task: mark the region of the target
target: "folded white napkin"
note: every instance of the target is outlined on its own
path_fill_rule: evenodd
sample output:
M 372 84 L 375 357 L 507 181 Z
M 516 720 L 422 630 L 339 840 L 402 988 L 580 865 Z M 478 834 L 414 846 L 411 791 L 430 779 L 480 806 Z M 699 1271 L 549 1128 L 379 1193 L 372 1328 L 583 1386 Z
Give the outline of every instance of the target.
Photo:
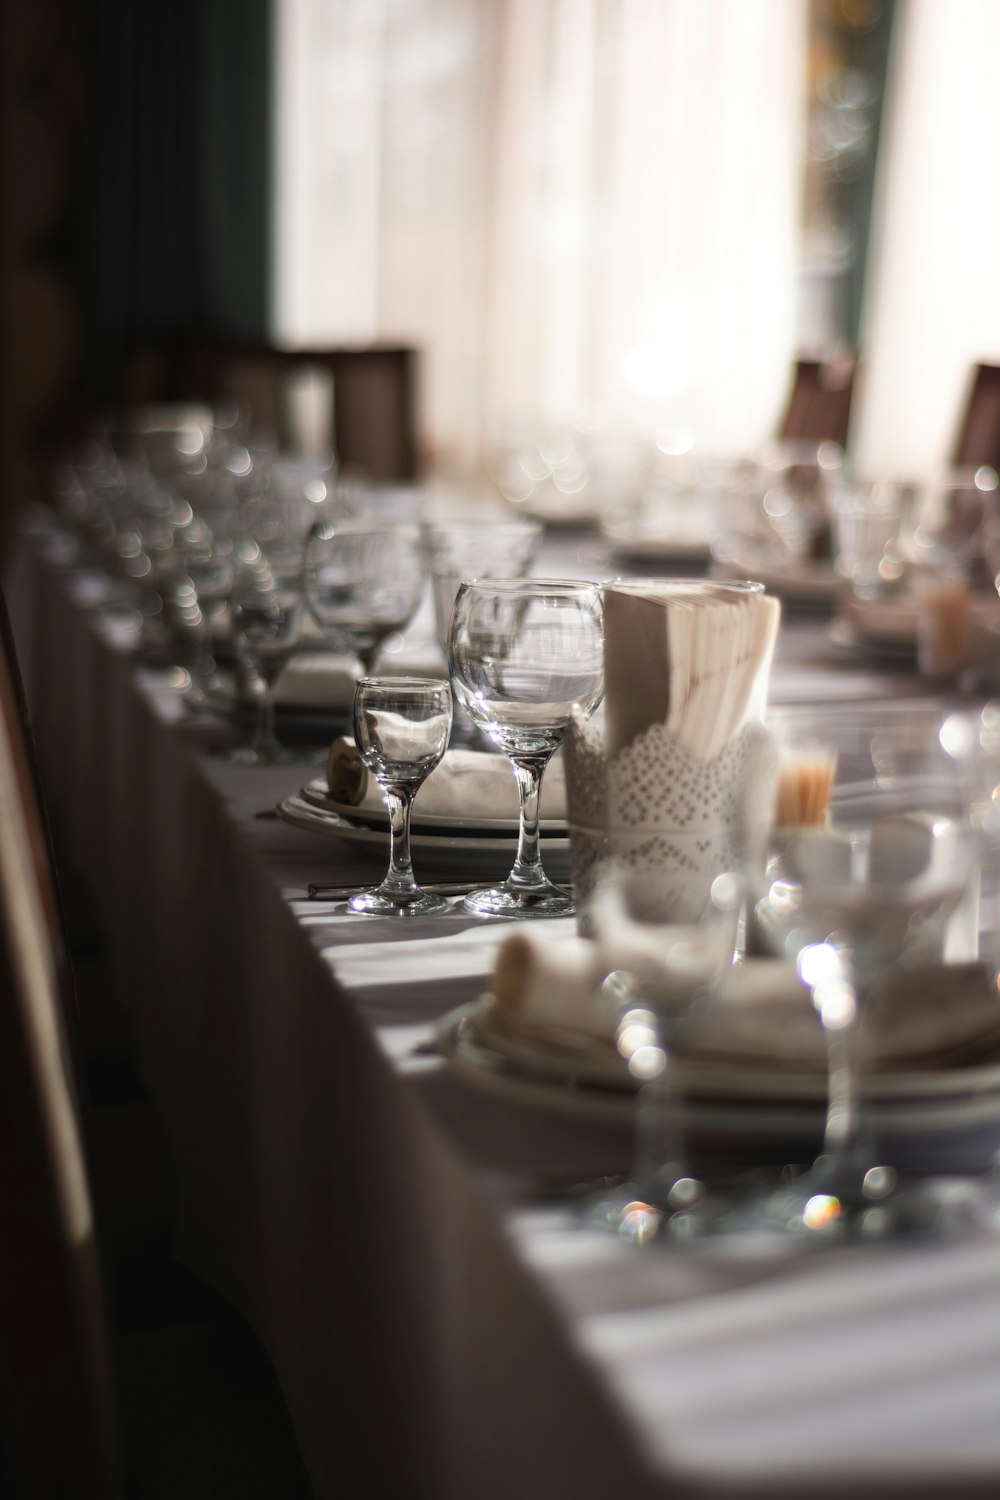
M 519 804 L 514 771 L 510 760 L 502 754 L 451 748 L 422 785 L 415 800 L 415 809 L 420 815 L 477 820 L 517 820 Z M 384 812 L 385 805 L 380 787 L 363 762 L 352 740 L 340 737 L 332 742 L 327 763 L 327 782 L 332 798 L 370 812 Z M 566 814 L 565 785 L 561 758 L 557 755 L 546 769 L 542 785 L 541 819 L 564 822 Z
M 331 653 L 310 651 L 297 654 L 290 659 L 276 680 L 274 692 L 275 705 L 283 707 L 327 710 L 349 710 L 353 703 L 358 664 L 351 658 Z
M 348 711 L 352 707 L 359 666 L 353 657 L 328 651 L 307 649 L 293 655 L 281 672 L 275 684 L 275 704 L 281 707 Z M 377 663 L 376 670 L 382 675 L 414 675 L 439 677 L 446 675 L 441 660 L 428 649 L 421 651 L 415 646 Z
M 606 748 L 610 762 L 652 726 L 663 726 L 673 738 L 706 763 L 716 759 L 752 715 L 760 716 L 780 618 L 780 604 L 775 598 L 704 582 L 671 582 L 659 587 L 621 583 L 605 588 Z
M 662 921 L 696 921 L 715 875 L 736 867 L 751 840 L 761 841 L 771 815 L 776 764 L 772 735 L 760 724 L 780 613 L 780 602 L 761 593 L 702 582 L 667 581 L 662 585 L 618 583 L 605 588 L 605 732 L 575 712 L 569 723 L 565 746 L 572 865 L 582 929 L 587 922 L 587 902 L 602 867 L 610 861 L 659 881 Z
M 558 939 L 526 930 L 510 934 L 498 949 L 491 992 L 476 1017 L 484 1031 L 505 1038 L 588 1044 L 596 1056 L 613 1057 L 620 1002 L 599 989 L 612 957 L 609 947 L 576 937 Z M 883 1072 L 935 1070 L 1000 1060 L 1000 1003 L 981 966 L 929 964 L 913 971 L 899 970 L 885 987 L 862 1051 L 866 1067 Z M 820 1025 L 808 992 L 791 966 L 779 960 L 754 960 L 731 968 L 710 1000 L 695 1008 L 683 1041 L 683 1054 L 700 1063 L 823 1074 L 825 1051 Z

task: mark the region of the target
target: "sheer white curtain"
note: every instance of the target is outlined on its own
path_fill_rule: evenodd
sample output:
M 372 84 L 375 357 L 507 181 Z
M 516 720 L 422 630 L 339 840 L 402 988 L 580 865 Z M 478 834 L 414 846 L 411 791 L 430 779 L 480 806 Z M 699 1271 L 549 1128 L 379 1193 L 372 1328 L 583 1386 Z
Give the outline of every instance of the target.
M 856 468 L 870 476 L 928 477 L 946 465 L 952 450 L 972 367 L 977 362 L 1000 363 L 1000 194 L 997 190 L 997 156 L 1000 145 L 1000 95 L 995 78 L 1000 51 L 1000 4 L 995 0 L 902 0 L 897 9 L 878 173 L 863 344 L 865 367 L 851 442 Z
M 736 451 L 770 433 L 785 395 L 794 348 L 808 0 L 280 0 L 274 331 L 288 343 L 406 339 L 425 349 L 422 427 L 432 456 L 472 466 L 498 430 L 525 423 L 603 423 L 650 436 L 659 424 L 688 427 L 705 446 Z

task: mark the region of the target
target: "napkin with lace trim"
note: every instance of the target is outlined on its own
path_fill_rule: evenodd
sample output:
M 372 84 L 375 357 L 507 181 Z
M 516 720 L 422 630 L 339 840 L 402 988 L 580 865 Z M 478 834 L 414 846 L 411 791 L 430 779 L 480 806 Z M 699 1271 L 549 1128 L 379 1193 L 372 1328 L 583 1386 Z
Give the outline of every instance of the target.
M 606 860 L 634 871 L 648 871 L 659 887 L 664 921 L 697 921 L 715 875 L 741 862 L 756 841 L 762 848 L 772 814 L 778 762 L 773 738 L 760 722 L 780 614 L 780 602 L 762 594 L 687 583 L 662 586 L 610 585 L 605 592 L 606 727 L 604 731 L 578 713 L 572 714 L 564 746 L 573 875 L 579 907 L 584 907 Z

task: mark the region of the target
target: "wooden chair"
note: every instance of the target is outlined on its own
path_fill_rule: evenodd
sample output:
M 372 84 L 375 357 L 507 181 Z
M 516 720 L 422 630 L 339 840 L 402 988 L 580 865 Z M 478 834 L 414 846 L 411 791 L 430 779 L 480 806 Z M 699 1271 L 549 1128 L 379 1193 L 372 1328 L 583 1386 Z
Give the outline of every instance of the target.
M 1000 367 L 979 363 L 974 368 L 951 459 L 955 467 L 973 469 L 985 465 L 1000 471 Z
M 782 441 L 832 441 L 844 448 L 847 440 L 856 366 L 853 359 L 844 358 L 825 362 L 801 359 L 796 362 L 790 394 L 777 434 Z
M 333 449 L 342 468 L 357 471 L 380 483 L 411 483 L 418 475 L 416 428 L 418 353 L 413 347 L 381 345 L 351 348 L 279 349 L 269 345 L 196 336 L 145 337 L 133 341 L 126 355 L 121 395 L 126 407 L 152 402 L 203 401 L 215 404 L 228 398 L 244 402 L 250 410 L 254 424 L 273 433 L 280 446 L 290 448 L 295 431 L 294 408 L 299 380 L 314 373 L 327 386 Z

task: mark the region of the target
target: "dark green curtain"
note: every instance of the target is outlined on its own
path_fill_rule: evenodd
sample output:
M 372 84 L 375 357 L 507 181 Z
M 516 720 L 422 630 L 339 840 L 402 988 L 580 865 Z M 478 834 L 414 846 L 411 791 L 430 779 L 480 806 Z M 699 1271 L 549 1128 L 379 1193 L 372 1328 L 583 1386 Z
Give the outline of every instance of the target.
M 207 332 L 264 339 L 268 327 L 272 85 L 272 0 L 99 0 L 97 11 L 92 188 L 90 336 L 91 382 L 96 394 L 111 396 L 126 341 L 141 334 Z
M 872 139 L 864 160 L 863 171 L 844 188 L 850 220 L 853 224 L 858 249 L 846 279 L 845 296 L 846 340 L 855 350 L 860 347 L 862 314 L 870 238 L 875 177 L 884 112 L 885 94 L 896 0 L 880 0 L 873 10 L 875 21 L 869 29 L 854 34 L 853 44 L 848 50 L 848 62 L 869 77 L 876 92 L 877 103 L 873 115 Z

